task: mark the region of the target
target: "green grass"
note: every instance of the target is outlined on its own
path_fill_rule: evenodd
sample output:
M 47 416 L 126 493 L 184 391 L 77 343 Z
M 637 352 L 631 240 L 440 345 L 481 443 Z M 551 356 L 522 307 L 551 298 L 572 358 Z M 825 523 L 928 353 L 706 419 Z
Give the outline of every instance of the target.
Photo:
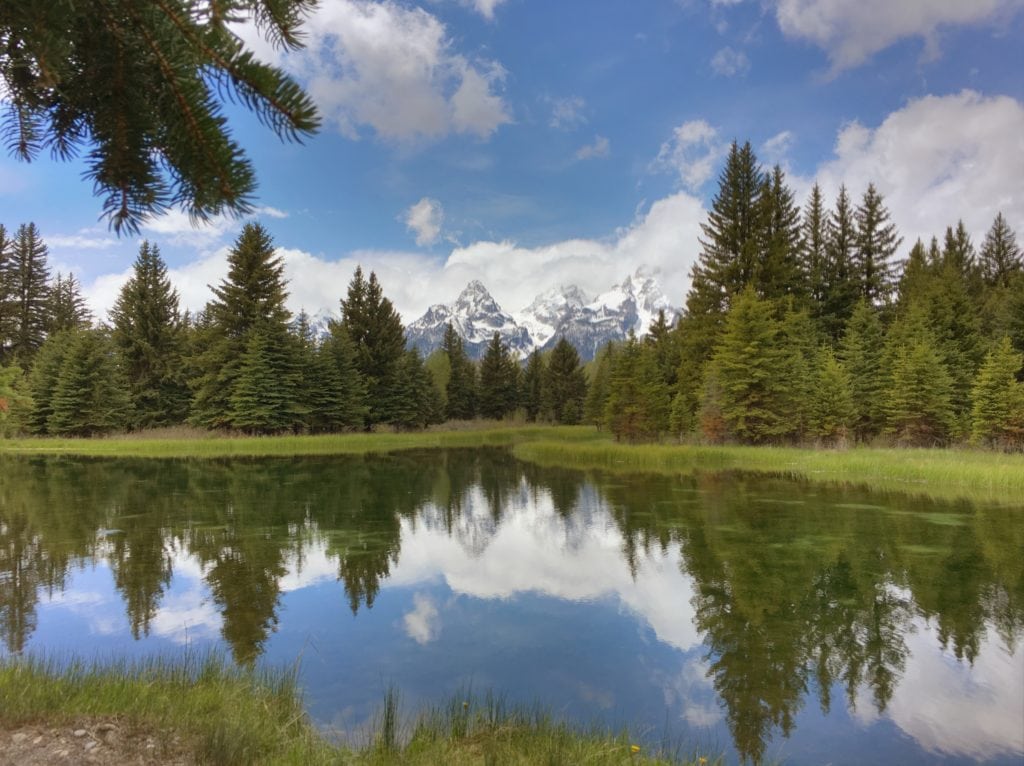
M 664 754 L 637 747 L 626 731 L 615 733 L 596 727 L 584 731 L 558 720 L 540 708 L 510 708 L 492 694 L 480 699 L 466 692 L 442 706 L 421 711 L 404 725 L 397 693 L 389 691 L 380 714 L 360 746 L 330 743 L 311 723 L 303 709 L 294 672 L 256 671 L 228 665 L 214 655 L 202 659 L 162 660 L 106 665 L 73 662 L 65 665 L 23 657 L 0 662 L 0 724 L 8 728 L 43 722 L 51 726 L 88 717 L 114 718 L 152 733 L 179 736 L 201 764 L 355 764 L 368 766 L 462 764 L 616 764 L 716 764 L 720 760 L 695 753 L 684 757 L 678 747 Z
M 876 489 L 893 490 L 946 498 L 957 497 L 1024 506 L 1024 455 L 962 449 L 933 450 L 897 448 L 886 449 L 866 448 L 836 450 L 772 447 L 662 445 L 629 445 L 598 439 L 567 445 L 555 439 L 539 439 L 515 445 L 513 451 L 517 458 L 543 465 L 604 470 L 623 473 L 649 472 L 678 474 L 705 471 L 738 470 L 798 477 L 816 481 L 853 483 Z
M 248 437 L 189 432 L 187 436 L 165 435 L 129 435 L 99 438 L 44 438 L 0 439 L 0 453 L 78 455 L 83 456 L 162 458 L 256 457 L 385 453 L 411 449 L 493 446 L 508 446 L 531 439 L 552 438 L 564 443 L 597 438 L 593 428 L 539 426 L 493 427 L 401 433 L 363 433 L 320 435 Z

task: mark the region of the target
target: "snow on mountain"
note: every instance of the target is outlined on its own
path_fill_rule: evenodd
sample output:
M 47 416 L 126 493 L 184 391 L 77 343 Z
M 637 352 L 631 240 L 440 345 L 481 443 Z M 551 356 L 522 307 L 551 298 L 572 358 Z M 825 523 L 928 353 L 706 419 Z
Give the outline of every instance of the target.
M 407 328 L 407 340 L 427 355 L 440 346 L 449 320 L 463 339 L 468 355 L 480 359 L 494 331 L 498 331 L 506 344 L 518 357 L 523 358 L 537 348 L 544 350 L 552 348 L 562 336 L 576 347 L 584 361 L 592 359 L 600 347 L 610 340 L 624 340 L 631 330 L 638 336 L 645 334 L 662 308 L 671 322 L 678 313 L 661 290 L 655 274 L 639 268 L 635 273 L 596 298 L 592 298 L 575 285 L 563 285 L 541 294 L 528 306 L 514 316 L 504 312 L 479 281 L 470 282 L 454 304 L 436 304 Z
M 528 331 L 518 325 L 512 316 L 503 311 L 481 282 L 473 279 L 452 304 L 436 304 L 430 307 L 424 315 L 408 325 L 406 332 L 408 345 L 418 348 L 425 356 L 441 346 L 447 324 L 451 322 L 463 341 L 465 350 L 470 357 L 476 359 L 482 356 L 495 331 L 499 333 L 504 343 L 519 357 L 527 355 L 533 348 Z

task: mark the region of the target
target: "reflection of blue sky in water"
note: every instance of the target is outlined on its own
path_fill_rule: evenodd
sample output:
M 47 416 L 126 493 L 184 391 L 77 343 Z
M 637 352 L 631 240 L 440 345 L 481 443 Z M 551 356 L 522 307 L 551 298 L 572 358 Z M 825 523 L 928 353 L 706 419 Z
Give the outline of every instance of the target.
M 288 663 L 300 656 L 311 713 L 323 726 L 352 731 L 365 723 L 390 683 L 399 687 L 408 708 L 442 699 L 466 686 L 503 691 L 514 701 L 542 701 L 558 712 L 584 721 L 631 722 L 647 728 L 656 739 L 665 730 L 722 748 L 730 739 L 722 707 L 707 673 L 706 649 L 694 623 L 694 582 L 683 571 L 679 542 L 639 552 L 633 573 L 623 552 L 627 545 L 604 500 L 589 483 L 582 486 L 575 515 L 559 515 L 548 492 L 523 485 L 509 494 L 499 522 L 478 488 L 467 493 L 461 513 L 454 517 L 429 504 L 415 517 L 401 520 L 401 553 L 373 606 L 353 616 L 338 578 L 338 562 L 328 554 L 325 539 L 313 530 L 300 558 L 290 557 L 280 584 L 279 627 L 266 644 L 265 662 Z M 936 627 L 918 616 L 905 640 L 910 653 L 884 714 L 878 714 L 869 689 L 859 689 L 853 710 L 847 710 L 841 685 L 835 687 L 831 712 L 823 715 L 809 689 L 789 740 L 777 735 L 765 754 L 795 762 L 851 761 L 928 762 L 942 758 L 1015 761 L 1024 753 L 1024 659 L 1019 646 L 1009 649 L 989 630 L 982 638 L 974 662 L 959 661 L 941 646 Z M 132 641 L 122 599 L 113 586 L 109 565 L 102 559 L 74 570 L 68 589 L 43 597 L 30 647 L 90 655 L 141 654 L 188 645 L 200 647 L 219 643 L 222 621 L 196 558 L 176 547 L 172 552 L 174 574 L 144 641 Z

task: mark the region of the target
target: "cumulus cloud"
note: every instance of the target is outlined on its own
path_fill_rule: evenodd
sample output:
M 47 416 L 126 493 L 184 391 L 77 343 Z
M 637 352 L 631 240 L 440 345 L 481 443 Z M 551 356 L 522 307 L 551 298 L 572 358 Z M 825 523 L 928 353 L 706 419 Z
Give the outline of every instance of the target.
M 773 164 L 778 163 L 782 163 L 787 157 L 794 139 L 794 134 L 788 130 L 784 130 L 766 140 L 760 147 L 760 154 L 763 159 Z
M 716 52 L 710 61 L 713 72 L 721 76 L 729 77 L 746 74 L 750 67 L 750 61 L 745 53 L 729 47 L 724 47 Z
M 114 238 L 101 235 L 94 230 L 87 228 L 70 235 L 47 235 L 45 239 L 46 243 L 51 250 L 105 250 L 116 246 L 120 243 Z
M 860 195 L 872 181 L 882 193 L 908 248 L 915 239 L 941 235 L 945 228 L 961 219 L 978 243 L 1000 209 L 1018 232 L 1024 224 L 1024 104 L 1005 96 L 986 97 L 970 90 L 958 94 L 918 98 L 890 115 L 875 128 L 851 122 L 838 133 L 833 157 L 819 167 L 816 175 L 828 200 L 833 200 L 840 184 L 845 182 L 852 195 Z
M 597 135 L 592 143 L 582 146 L 575 154 L 575 159 L 580 160 L 584 160 L 607 157 L 610 152 L 610 140 L 603 136 Z
M 420 246 L 428 246 L 437 242 L 440 237 L 444 216 L 443 207 L 439 200 L 428 197 L 424 197 L 406 210 L 403 219 L 408 230 L 414 232 L 416 244 Z
M 866 0 L 777 0 L 776 15 L 781 30 L 789 37 L 810 41 L 824 50 L 831 60 L 833 73 L 861 64 L 874 54 L 907 37 L 922 37 L 929 53 L 936 54 L 938 30 L 944 26 L 985 23 L 1007 16 L 1024 6 L 1024 0 Z
M 285 65 L 300 78 L 326 118 L 345 135 L 355 140 L 366 127 L 385 140 L 408 142 L 439 139 L 454 133 L 486 138 L 512 118 L 500 91 L 506 72 L 497 62 L 472 60 L 459 52 L 445 25 L 437 17 L 418 7 L 407 7 L 391 0 L 324 0 L 305 23 L 306 48 L 283 55 L 261 42 L 251 24 L 241 26 L 240 34 L 263 58 Z M 494 0 L 477 0 L 482 14 L 492 14 L 497 4 Z
M 717 130 L 704 120 L 695 120 L 686 122 L 674 129 L 671 138 L 662 145 L 658 154 L 651 167 L 655 172 L 665 172 L 678 175 L 680 183 L 683 187 L 693 190 L 697 190 L 710 180 L 720 162 L 727 152 L 727 145 L 719 138 Z
M 420 645 L 428 644 L 439 635 L 441 626 L 439 609 L 427 594 L 417 593 L 413 597 L 414 609 L 405 615 L 403 619 L 406 634 Z
M 584 98 L 577 96 L 569 96 L 569 97 L 549 99 L 551 110 L 550 126 L 557 129 L 568 130 L 576 129 L 587 122 L 585 111 L 586 104 Z
M 494 19 L 495 11 L 499 5 L 505 2 L 505 0 L 462 0 L 462 4 L 472 8 L 489 21 Z

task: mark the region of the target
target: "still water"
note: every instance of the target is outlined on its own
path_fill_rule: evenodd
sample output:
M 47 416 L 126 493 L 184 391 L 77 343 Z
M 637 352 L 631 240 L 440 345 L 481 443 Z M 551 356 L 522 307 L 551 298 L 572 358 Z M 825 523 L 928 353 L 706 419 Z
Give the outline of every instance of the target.
M 0 656 L 33 652 L 106 658 L 220 648 L 239 662 L 290 664 L 301 656 L 301 679 L 312 718 L 327 731 L 356 732 L 366 725 L 390 685 L 400 689 L 404 708 L 442 701 L 464 689 L 500 691 L 510 702 L 541 703 L 573 721 L 631 726 L 655 743 L 667 735 L 728 756 L 730 762 L 843 763 L 1022 763 L 1024 749 L 1024 509 L 931 500 L 735 474 L 684 477 L 616 476 L 536 468 L 495 449 L 359 457 L 240 461 L 147 461 L 0 457 Z

